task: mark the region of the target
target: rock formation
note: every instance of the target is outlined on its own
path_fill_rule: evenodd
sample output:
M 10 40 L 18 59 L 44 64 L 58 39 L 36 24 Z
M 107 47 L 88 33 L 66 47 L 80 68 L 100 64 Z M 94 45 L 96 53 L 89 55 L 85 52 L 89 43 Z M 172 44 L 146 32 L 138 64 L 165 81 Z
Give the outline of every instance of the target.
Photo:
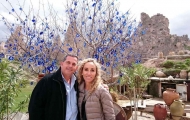
M 139 53 L 142 54 L 142 58 L 144 59 L 146 58 L 150 58 L 158 55 L 158 52 L 163 52 L 163 55 L 166 56 L 171 52 L 178 54 L 181 50 L 185 51 L 186 49 L 187 51 L 190 46 L 190 41 L 187 35 L 179 36 L 170 34 L 169 26 L 169 22 L 168 18 L 167 18 L 161 14 L 158 14 L 151 17 L 149 17 L 149 15 L 145 13 L 141 13 L 141 23 L 142 25 L 138 31 L 138 37 L 135 37 L 132 48 L 133 48 L 134 51 Z M 144 33 L 142 32 L 144 29 Z

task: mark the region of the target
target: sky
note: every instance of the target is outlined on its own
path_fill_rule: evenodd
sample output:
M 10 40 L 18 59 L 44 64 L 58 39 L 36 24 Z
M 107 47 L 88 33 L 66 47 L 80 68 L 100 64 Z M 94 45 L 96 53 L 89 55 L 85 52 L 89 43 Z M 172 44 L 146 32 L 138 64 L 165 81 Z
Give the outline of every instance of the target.
M 186 33 L 190 39 L 190 10 L 189 3 L 190 5 L 190 0 L 117 0 L 119 3 L 119 9 L 121 12 L 125 12 L 129 10 L 130 8 L 130 13 L 135 17 L 137 21 L 140 21 L 140 14 L 143 12 L 147 13 L 150 17 L 157 14 L 158 13 L 162 14 L 169 19 L 169 24 L 170 34 L 176 34 L 179 36 L 186 35 Z M 5 26 L 2 21 L 2 17 L 1 15 L 8 17 L 8 19 L 12 20 L 12 18 L 7 16 L 9 16 L 9 12 L 7 11 L 11 10 L 11 8 L 8 3 L 4 0 L 0 0 L 0 41 L 2 41 L 6 40 L 6 36 L 8 36 L 8 33 Z M 62 13 L 64 6 L 64 1 L 67 1 L 65 0 L 49 0 L 49 2 L 58 12 L 61 11 Z M 34 9 L 38 10 L 38 8 L 39 0 L 29 0 L 25 0 L 25 4 L 23 8 L 25 10 L 30 3 L 32 1 L 33 7 Z M 11 4 L 13 6 L 18 8 L 19 3 L 22 6 L 24 0 L 8 0 Z
M 176 34 L 179 36 L 181 36 L 187 34 L 190 39 L 190 8 L 189 3 L 190 5 L 190 0 L 122 0 L 120 3 L 120 7 L 121 11 L 125 11 L 130 8 L 133 15 L 133 12 L 139 21 L 140 19 L 140 13 L 144 12 L 148 14 L 150 17 L 157 14 L 158 13 L 162 14 L 167 18 L 169 19 L 169 24 L 170 34 Z M 127 7 L 128 6 L 130 7 Z

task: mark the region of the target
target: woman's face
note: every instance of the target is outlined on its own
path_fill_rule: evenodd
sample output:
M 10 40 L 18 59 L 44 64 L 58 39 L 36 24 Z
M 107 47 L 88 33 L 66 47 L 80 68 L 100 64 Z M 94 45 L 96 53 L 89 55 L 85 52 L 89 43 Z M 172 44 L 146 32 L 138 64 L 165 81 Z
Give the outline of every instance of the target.
M 85 63 L 83 68 L 82 73 L 84 79 L 86 83 L 93 83 L 91 82 L 95 79 L 96 75 L 96 71 L 97 72 L 95 64 L 92 62 L 89 62 Z

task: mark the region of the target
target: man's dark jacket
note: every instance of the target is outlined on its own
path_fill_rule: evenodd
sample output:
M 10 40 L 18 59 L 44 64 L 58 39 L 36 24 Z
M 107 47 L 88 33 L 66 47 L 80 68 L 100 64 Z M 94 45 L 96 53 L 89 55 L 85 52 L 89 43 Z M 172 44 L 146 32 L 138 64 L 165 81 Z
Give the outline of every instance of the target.
M 59 70 L 52 74 L 49 74 L 47 75 L 38 82 L 33 91 L 31 97 L 28 110 L 29 112 L 29 120 L 65 120 L 66 116 L 66 110 L 67 96 L 65 86 L 62 77 L 61 73 L 61 69 L 59 67 Z M 78 86 L 77 79 L 74 86 L 74 87 L 77 92 L 77 106 L 78 104 Z M 79 115 L 78 113 L 78 117 L 79 119 Z

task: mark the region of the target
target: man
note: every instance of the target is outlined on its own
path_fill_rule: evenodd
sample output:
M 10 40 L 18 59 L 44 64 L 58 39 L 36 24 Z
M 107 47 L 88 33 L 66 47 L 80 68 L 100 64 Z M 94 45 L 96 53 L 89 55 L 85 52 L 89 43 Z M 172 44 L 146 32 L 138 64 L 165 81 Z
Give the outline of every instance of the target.
M 28 111 L 29 109 L 29 119 L 32 120 L 78 120 L 79 116 L 78 115 L 78 109 L 77 104 L 78 106 L 78 99 L 77 101 L 78 95 L 78 84 L 76 78 L 74 74 L 77 69 L 77 66 L 78 60 L 77 56 L 69 55 L 67 55 L 62 62 L 61 61 L 60 68 L 55 73 L 46 75 L 45 77 L 40 80 L 34 89 L 32 93 L 30 101 Z

